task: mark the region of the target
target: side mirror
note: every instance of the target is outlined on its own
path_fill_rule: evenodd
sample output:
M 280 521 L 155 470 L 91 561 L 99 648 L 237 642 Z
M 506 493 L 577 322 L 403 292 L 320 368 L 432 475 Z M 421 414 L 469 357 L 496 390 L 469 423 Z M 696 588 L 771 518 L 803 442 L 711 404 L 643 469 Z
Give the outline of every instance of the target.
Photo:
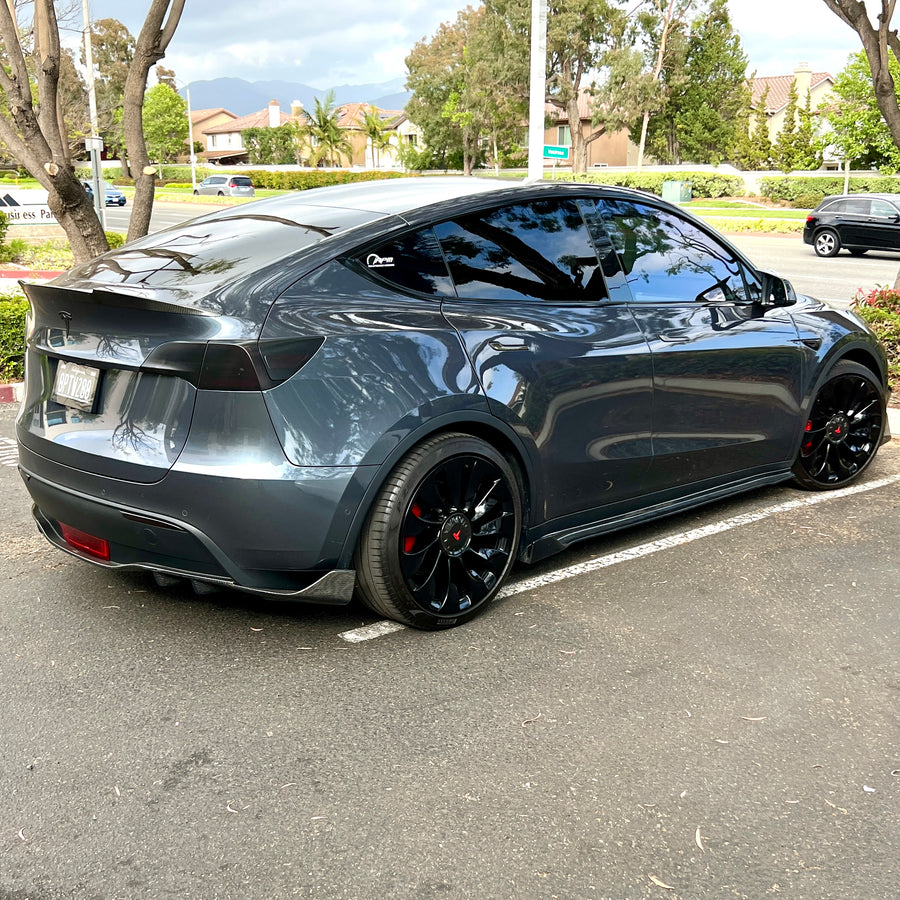
M 762 295 L 761 302 L 763 306 L 780 307 L 791 306 L 797 302 L 797 294 L 789 281 L 769 272 L 757 272 L 762 282 Z

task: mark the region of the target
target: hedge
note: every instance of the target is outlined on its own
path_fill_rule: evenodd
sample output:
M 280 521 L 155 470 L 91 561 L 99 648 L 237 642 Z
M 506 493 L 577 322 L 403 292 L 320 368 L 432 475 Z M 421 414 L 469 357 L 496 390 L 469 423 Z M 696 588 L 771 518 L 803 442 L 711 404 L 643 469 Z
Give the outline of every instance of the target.
M 27 300 L 19 293 L 0 294 L 0 382 L 19 381 L 24 377 L 24 340 L 26 315 L 29 307 Z
M 661 196 L 663 183 L 670 181 L 690 182 L 693 197 L 714 198 L 725 196 L 742 196 L 746 191 L 744 180 L 739 176 L 703 171 L 678 171 L 676 172 L 606 173 L 591 172 L 572 178 L 580 182 L 620 186 L 646 191 Z
M 348 170 L 284 170 L 242 169 L 238 172 L 205 167 L 197 169 L 195 174 L 198 181 L 212 174 L 240 174 L 250 177 L 255 188 L 283 190 L 299 190 L 341 184 L 406 177 L 403 173 L 374 171 L 355 172 Z M 162 167 L 162 176 L 156 179 L 156 187 L 190 185 L 190 167 Z M 133 179 L 123 177 L 120 169 L 104 169 L 104 178 L 117 186 L 133 186 Z M 77 170 L 78 178 L 90 178 L 90 170 Z
M 805 208 L 811 208 L 818 204 L 825 196 L 844 193 L 844 176 L 819 177 L 799 176 L 771 176 L 761 179 L 762 195 L 770 199 L 794 202 L 802 200 Z M 856 193 L 900 193 L 900 178 L 884 176 L 855 176 L 850 179 L 850 191 Z M 817 202 L 809 204 L 815 197 Z
M 868 292 L 860 289 L 853 303 L 853 308 L 869 325 L 884 346 L 888 359 L 888 368 L 889 386 L 894 391 L 900 390 L 900 294 L 885 286 L 881 286 Z

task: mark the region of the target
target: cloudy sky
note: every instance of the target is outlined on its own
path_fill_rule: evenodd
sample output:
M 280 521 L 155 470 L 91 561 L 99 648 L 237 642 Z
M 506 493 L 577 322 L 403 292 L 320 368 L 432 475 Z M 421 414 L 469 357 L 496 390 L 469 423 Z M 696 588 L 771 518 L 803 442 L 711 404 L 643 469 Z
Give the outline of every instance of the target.
M 229 76 L 254 81 L 277 79 L 304 83 L 320 89 L 341 84 L 358 84 L 387 81 L 405 75 L 404 58 L 417 40 L 433 35 L 440 22 L 454 20 L 459 9 L 478 0 L 350 0 L 312 3 L 299 0 L 268 0 L 253 3 L 246 0 L 189 0 L 163 65 L 174 69 L 180 81 L 194 81 Z M 729 6 L 736 29 L 741 33 L 752 71 L 760 75 L 788 74 L 801 61 L 807 61 L 814 70 L 835 73 L 844 67 L 848 54 L 860 48 L 856 35 L 819 0 L 730 0 Z M 92 18 L 117 17 L 137 36 L 149 0 L 88 0 Z

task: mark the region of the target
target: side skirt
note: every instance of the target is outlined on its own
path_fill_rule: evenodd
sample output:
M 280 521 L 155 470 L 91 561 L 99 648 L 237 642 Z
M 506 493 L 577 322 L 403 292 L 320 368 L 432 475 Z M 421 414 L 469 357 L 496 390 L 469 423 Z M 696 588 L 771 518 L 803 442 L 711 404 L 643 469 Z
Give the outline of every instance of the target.
M 755 476 L 680 497 L 661 501 L 634 511 L 595 520 L 588 523 L 554 531 L 522 544 L 519 559 L 527 563 L 534 563 L 567 549 L 573 544 L 605 534 L 631 527 L 734 496 L 751 490 L 784 482 L 792 477 L 790 468 Z

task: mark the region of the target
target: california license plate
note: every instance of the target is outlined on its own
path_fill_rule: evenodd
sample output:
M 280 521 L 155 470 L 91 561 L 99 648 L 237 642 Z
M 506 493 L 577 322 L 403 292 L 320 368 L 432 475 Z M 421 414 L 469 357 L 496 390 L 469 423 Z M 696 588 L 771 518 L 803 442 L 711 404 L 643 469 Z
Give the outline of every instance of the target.
M 100 370 L 95 368 L 69 362 L 61 361 L 58 366 L 55 378 L 51 399 L 64 405 L 88 411 L 93 408 L 99 381 Z

